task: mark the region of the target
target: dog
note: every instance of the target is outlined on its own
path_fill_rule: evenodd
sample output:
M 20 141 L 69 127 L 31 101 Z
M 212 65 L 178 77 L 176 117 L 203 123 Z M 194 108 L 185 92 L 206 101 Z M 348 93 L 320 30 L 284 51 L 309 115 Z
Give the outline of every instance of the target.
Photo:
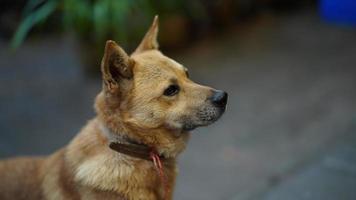
M 22 157 L 0 161 L 0 200 L 21 200 L 104 199 L 127 200 L 168 200 L 172 199 L 176 173 L 176 158 L 184 149 L 189 138 L 190 131 L 198 127 L 209 125 L 218 119 L 225 112 L 228 96 L 226 92 L 195 83 L 189 79 L 188 72 L 184 66 L 162 54 L 158 48 L 157 36 L 158 32 L 158 16 L 156 16 L 150 28 L 137 48 L 130 56 L 119 46 L 113 41 L 107 41 L 101 66 L 103 84 L 102 89 L 95 99 L 95 109 L 97 114 L 74 138 L 68 145 L 47 157 Z

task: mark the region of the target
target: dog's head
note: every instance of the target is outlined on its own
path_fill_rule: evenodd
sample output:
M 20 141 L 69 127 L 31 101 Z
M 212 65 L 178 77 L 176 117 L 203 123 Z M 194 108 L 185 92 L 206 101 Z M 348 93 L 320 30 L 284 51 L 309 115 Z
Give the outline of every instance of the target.
M 227 101 L 227 93 L 222 91 L 198 84 L 189 79 L 187 68 L 162 54 L 158 49 L 157 37 L 158 29 L 158 20 L 156 16 L 154 22 L 146 34 L 139 46 L 131 56 L 127 55 L 124 50 L 112 41 L 107 41 L 101 67 L 103 76 L 103 90 L 97 99 L 97 110 L 107 125 L 112 129 L 125 132 L 130 132 L 131 136 L 150 145 L 154 145 L 164 152 L 164 148 L 168 147 L 173 151 L 179 152 L 183 147 L 187 138 L 187 132 L 197 127 L 211 124 L 219 118 L 225 110 Z

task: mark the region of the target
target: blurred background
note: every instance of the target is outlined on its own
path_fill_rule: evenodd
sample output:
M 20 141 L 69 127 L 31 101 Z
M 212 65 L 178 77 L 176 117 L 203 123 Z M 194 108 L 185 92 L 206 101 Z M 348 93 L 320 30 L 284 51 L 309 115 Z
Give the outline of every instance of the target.
M 160 28 L 159 41 L 163 52 L 189 68 L 192 79 L 198 82 L 228 91 L 229 95 L 228 110 L 221 120 L 211 126 L 194 131 L 187 149 L 179 159 L 180 172 L 175 191 L 175 199 L 184 200 L 301 200 L 305 199 L 342 200 L 356 200 L 356 2 L 352 0 L 199 0 L 195 1 L 111 0 L 1 0 L 0 5 L 0 158 L 24 155 L 46 155 L 67 144 L 87 121 L 95 115 L 92 107 L 94 98 L 101 88 L 99 67 L 105 41 L 113 38 L 130 53 L 137 46 L 156 13 L 160 15 Z

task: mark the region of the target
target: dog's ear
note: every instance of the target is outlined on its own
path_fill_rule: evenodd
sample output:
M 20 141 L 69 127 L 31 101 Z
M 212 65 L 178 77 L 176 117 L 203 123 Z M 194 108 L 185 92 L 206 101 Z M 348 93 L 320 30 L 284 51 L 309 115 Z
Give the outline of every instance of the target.
M 138 53 L 148 50 L 157 49 L 159 48 L 159 45 L 157 41 L 158 30 L 159 28 L 158 15 L 156 15 L 151 26 L 146 34 L 140 44 L 134 52 L 135 53 L 133 54 Z
M 128 80 L 133 77 L 133 73 L 132 68 L 134 64 L 133 60 L 131 60 L 124 50 L 113 41 L 110 40 L 106 42 L 105 50 L 101 65 L 101 69 L 104 83 L 107 89 L 111 91 L 116 88 L 118 88 L 120 83 L 124 80 Z

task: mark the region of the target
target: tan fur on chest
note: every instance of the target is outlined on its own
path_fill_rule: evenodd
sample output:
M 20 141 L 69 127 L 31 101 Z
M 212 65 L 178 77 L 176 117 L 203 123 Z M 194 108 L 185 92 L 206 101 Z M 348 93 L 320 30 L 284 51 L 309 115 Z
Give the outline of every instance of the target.
M 93 188 L 97 188 L 104 191 L 114 191 L 125 196 L 129 199 L 148 199 L 142 197 L 147 197 L 151 196 L 156 198 L 157 200 L 156 193 L 162 193 L 162 188 L 152 162 L 148 161 L 130 160 L 121 155 L 118 155 L 112 158 L 108 157 L 105 155 L 97 155 L 80 164 L 76 170 L 74 179 L 82 184 Z
M 163 193 L 163 188 L 157 173 L 152 162 L 145 160 L 133 158 L 113 151 L 106 146 L 101 144 L 106 142 L 106 140 L 100 132 L 100 125 L 98 120 L 92 120 L 70 144 L 67 149 L 67 155 L 66 157 L 74 170 L 74 180 L 82 185 L 104 191 L 117 193 L 131 200 L 140 199 L 150 199 L 147 197 L 152 197 L 151 199 L 160 199 Z M 170 186 L 173 186 L 173 182 L 175 178 L 176 171 L 175 166 L 175 162 L 173 159 L 169 164 L 165 164 L 165 173 Z

